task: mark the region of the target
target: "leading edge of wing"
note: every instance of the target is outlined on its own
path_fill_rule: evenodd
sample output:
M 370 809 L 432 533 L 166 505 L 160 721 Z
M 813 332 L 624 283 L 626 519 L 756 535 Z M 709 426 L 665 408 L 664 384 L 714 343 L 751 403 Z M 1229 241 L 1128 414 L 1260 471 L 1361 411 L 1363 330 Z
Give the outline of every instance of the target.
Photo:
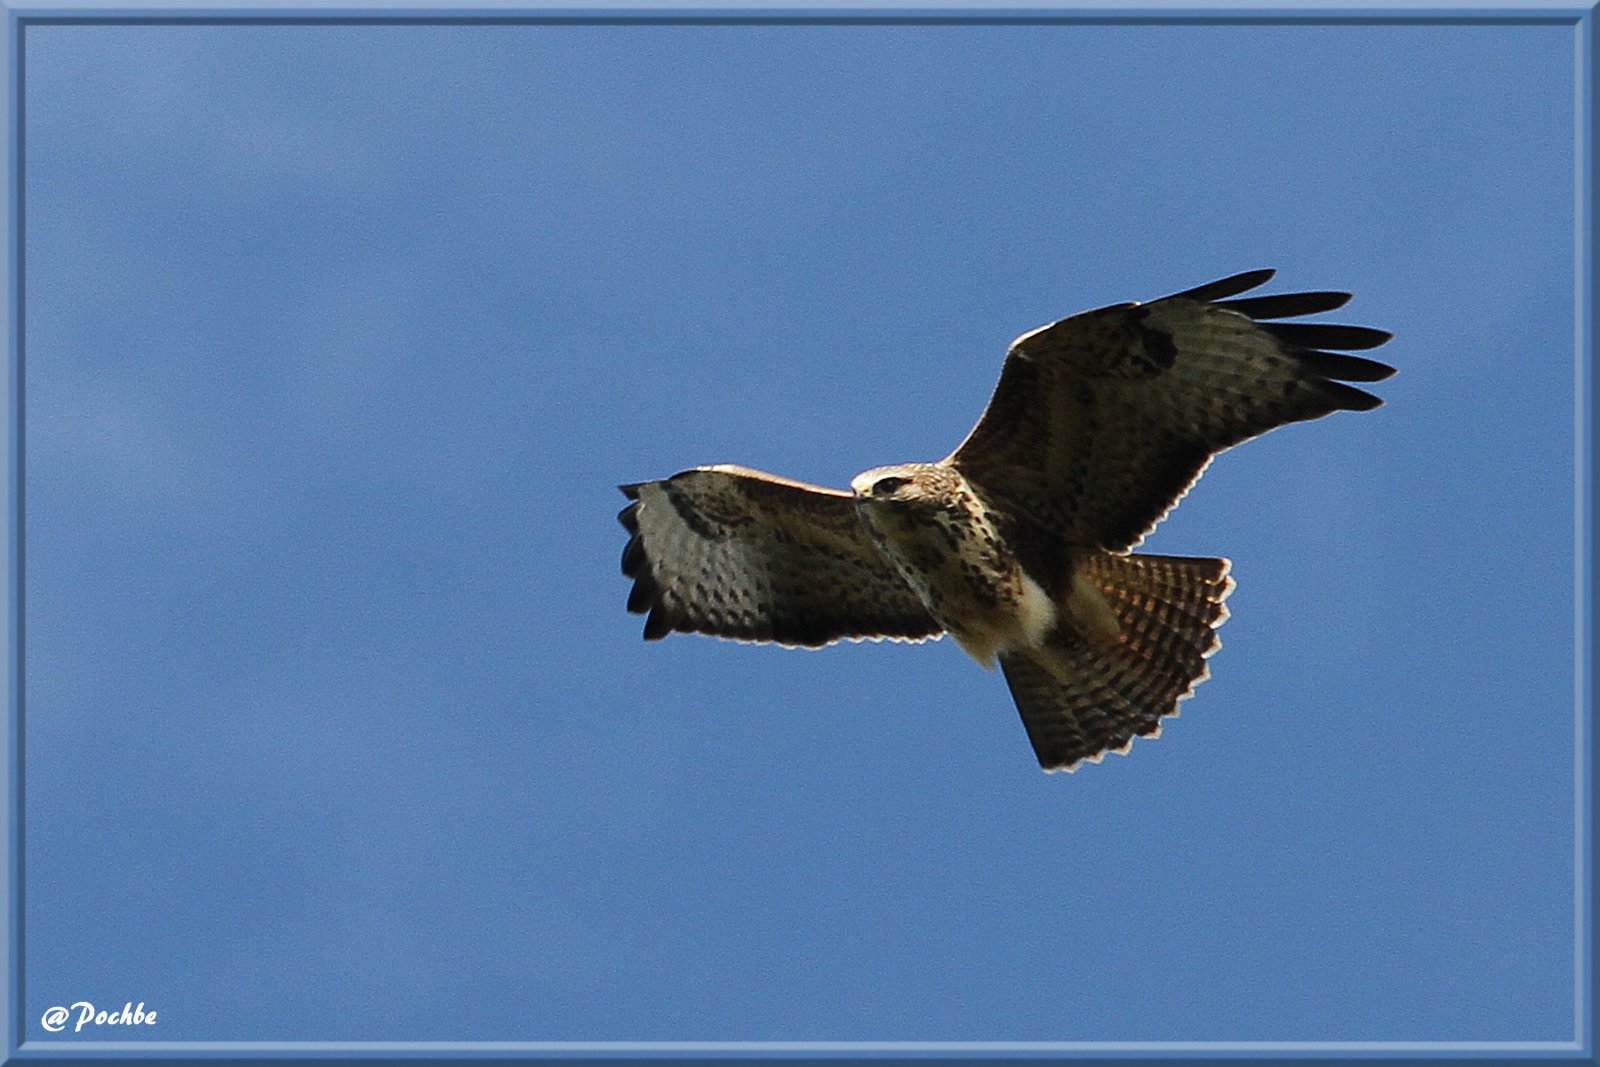
M 710 472 L 736 476 L 787 488 L 800 490 L 837 498 L 853 499 L 853 494 L 846 491 L 789 478 L 735 464 L 713 464 L 684 469 L 666 478 L 634 483 L 620 483 L 618 489 L 630 500 L 638 500 L 638 490 L 645 485 L 673 481 L 697 474 Z

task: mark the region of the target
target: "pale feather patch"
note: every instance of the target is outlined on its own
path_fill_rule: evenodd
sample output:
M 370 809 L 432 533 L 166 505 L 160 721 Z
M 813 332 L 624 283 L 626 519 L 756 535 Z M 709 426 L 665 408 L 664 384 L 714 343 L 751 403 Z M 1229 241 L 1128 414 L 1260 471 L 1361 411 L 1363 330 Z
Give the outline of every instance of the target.
M 1081 568 L 1075 568 L 1065 606 L 1072 621 L 1090 639 L 1109 644 L 1120 640 L 1122 632 L 1114 613 L 1104 597 L 1084 575 Z
M 1004 626 L 985 626 L 969 630 L 966 634 L 952 633 L 953 637 L 967 655 L 987 670 L 996 670 L 998 655 L 1040 647 L 1056 625 L 1058 616 L 1057 608 L 1046 591 L 1028 573 L 1019 570 L 1021 581 L 1021 594 L 1015 602 L 1015 613 L 1009 616 Z
M 1056 606 L 1049 595 L 1033 578 L 1024 571 L 1020 573 L 1022 578 L 1022 591 L 1018 606 L 1018 618 L 1022 641 L 1026 647 L 1040 647 L 1056 625 L 1058 617 Z M 1115 628 L 1115 619 L 1111 623 Z

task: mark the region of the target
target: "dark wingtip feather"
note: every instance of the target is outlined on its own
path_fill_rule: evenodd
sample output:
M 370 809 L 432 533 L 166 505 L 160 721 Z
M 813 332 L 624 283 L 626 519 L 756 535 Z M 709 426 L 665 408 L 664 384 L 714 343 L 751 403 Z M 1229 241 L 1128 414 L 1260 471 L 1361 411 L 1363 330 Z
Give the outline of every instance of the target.
M 1386 379 L 1396 373 L 1396 368 L 1380 362 L 1360 357 L 1314 350 L 1299 350 L 1295 354 L 1308 372 L 1321 377 L 1351 381 L 1374 382 Z
M 625 577 L 636 578 L 644 573 L 648 573 L 647 560 L 642 538 L 636 534 L 628 542 L 623 552 L 621 563 L 622 572 Z
M 1364 350 L 1378 347 L 1392 338 L 1393 333 L 1368 327 L 1314 323 L 1267 323 L 1259 327 L 1286 346 L 1310 349 Z
M 1245 298 L 1217 303 L 1217 306 L 1246 315 L 1258 321 L 1314 314 L 1337 309 L 1345 305 L 1353 297 L 1349 292 L 1327 291 L 1316 291 Z
M 1212 302 L 1236 295 L 1259 286 L 1272 278 L 1276 272 L 1272 269 L 1261 269 L 1234 275 L 1162 298 L 1163 299 L 1187 299 L 1202 302 Z
M 634 580 L 627 602 L 627 609 L 630 613 L 641 614 L 658 607 L 659 592 L 639 528 L 637 512 L 640 506 L 636 492 L 628 493 L 634 486 L 624 486 L 622 490 L 635 500 L 619 512 L 618 520 L 631 535 L 622 552 L 621 569 L 623 575 Z
M 1323 381 L 1318 384 L 1318 390 L 1339 409 L 1358 411 L 1372 410 L 1382 405 L 1384 400 L 1372 394 L 1337 381 Z
M 662 638 L 672 631 L 672 626 L 665 608 L 659 603 L 651 608 L 644 627 L 643 634 L 644 640 L 657 640 Z
M 651 573 L 647 570 L 636 577 L 627 602 L 627 610 L 633 614 L 643 614 L 656 606 L 658 599 L 658 588 Z

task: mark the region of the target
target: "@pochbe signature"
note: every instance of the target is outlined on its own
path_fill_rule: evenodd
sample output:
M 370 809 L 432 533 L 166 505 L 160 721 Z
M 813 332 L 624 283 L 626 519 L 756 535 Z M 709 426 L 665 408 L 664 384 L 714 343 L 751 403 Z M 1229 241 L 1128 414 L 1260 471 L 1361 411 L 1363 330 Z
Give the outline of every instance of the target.
M 60 1032 L 73 1022 L 73 1033 L 80 1032 L 91 1023 L 97 1026 L 154 1025 L 157 1019 L 157 1011 L 146 1010 L 144 1002 L 127 1002 L 121 1009 L 99 1010 L 89 1001 L 78 1001 L 67 1007 L 57 1005 L 45 1010 L 40 1023 L 49 1032 Z

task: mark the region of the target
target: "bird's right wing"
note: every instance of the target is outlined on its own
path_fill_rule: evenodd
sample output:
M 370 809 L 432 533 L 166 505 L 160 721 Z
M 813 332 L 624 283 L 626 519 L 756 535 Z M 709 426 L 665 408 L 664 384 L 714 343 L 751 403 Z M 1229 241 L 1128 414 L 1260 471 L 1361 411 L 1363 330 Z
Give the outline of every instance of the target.
M 652 640 L 676 631 L 816 648 L 843 639 L 923 640 L 943 633 L 912 589 L 874 545 L 856 514 L 850 494 L 731 465 L 694 468 L 661 480 L 621 486 L 632 502 L 618 516 L 632 535 L 622 557 L 623 574 L 636 580 L 628 602 L 629 611 L 648 614 L 643 636 Z
M 1076 315 L 1022 335 L 1011 347 L 993 397 L 976 427 L 947 461 L 993 498 L 1071 544 L 1121 551 L 1134 546 L 1177 502 L 1217 452 L 1286 423 L 1320 417 L 1338 409 L 1366 410 L 1380 405 L 1379 398 L 1343 382 L 1377 382 L 1394 372 L 1389 365 L 1331 350 L 1364 350 L 1389 340 L 1388 332 L 1357 326 L 1271 321 L 1339 308 L 1350 296 L 1341 292 L 1313 292 L 1229 299 L 1268 280 L 1272 271 L 1254 271 L 1143 304 L 1124 304 Z

